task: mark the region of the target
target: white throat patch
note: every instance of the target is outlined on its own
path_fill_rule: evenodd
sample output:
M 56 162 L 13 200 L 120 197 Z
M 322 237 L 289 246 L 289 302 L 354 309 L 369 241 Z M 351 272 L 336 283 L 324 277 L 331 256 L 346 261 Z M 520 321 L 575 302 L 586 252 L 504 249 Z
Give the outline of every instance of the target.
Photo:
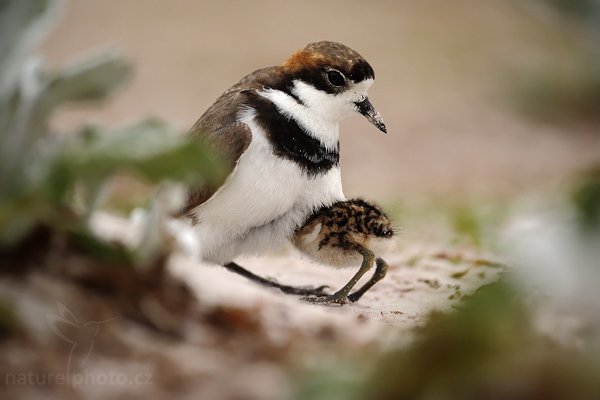
M 338 148 L 339 134 L 339 122 L 334 120 L 324 118 L 319 114 L 315 113 L 309 108 L 299 103 L 290 95 L 282 91 L 268 88 L 258 92 L 258 94 L 268 99 L 274 103 L 281 114 L 288 118 L 292 118 L 311 136 L 320 141 L 327 150 L 334 150 Z
M 294 97 L 282 91 L 270 88 L 259 91 L 258 94 L 272 101 L 281 113 L 288 118 L 293 118 L 307 133 L 321 142 L 327 150 L 334 150 L 338 147 L 339 135 L 339 122 L 356 112 L 355 102 L 363 100 L 367 95 L 367 90 L 373 83 L 372 78 L 352 85 L 352 87 L 340 94 L 330 94 L 317 89 L 303 81 L 295 80 L 292 91 L 304 104 L 300 104 Z

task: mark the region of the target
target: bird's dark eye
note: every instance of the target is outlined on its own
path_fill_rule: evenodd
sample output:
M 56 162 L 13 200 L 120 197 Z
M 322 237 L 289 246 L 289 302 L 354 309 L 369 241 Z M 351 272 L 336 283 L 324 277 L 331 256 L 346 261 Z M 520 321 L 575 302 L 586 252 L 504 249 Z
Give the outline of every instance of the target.
M 334 70 L 330 70 L 332 71 L 328 71 L 327 76 L 330 83 L 335 86 L 343 86 L 345 83 L 345 79 L 343 75 L 339 72 Z

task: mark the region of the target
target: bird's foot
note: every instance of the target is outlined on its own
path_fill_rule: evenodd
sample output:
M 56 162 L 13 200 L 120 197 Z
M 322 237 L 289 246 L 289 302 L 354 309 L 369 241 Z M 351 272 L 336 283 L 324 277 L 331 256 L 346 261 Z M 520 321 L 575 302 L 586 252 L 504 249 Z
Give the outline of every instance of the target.
M 348 295 L 348 300 L 352 303 L 353 303 L 359 300 L 361 296 L 365 293 L 363 292 L 358 292 L 358 291 Z

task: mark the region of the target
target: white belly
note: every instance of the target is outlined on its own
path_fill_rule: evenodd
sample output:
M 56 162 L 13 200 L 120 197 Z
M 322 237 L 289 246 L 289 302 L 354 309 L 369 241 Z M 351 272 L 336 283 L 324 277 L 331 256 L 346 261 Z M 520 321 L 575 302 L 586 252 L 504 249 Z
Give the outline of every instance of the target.
M 307 176 L 296 163 L 274 155 L 269 143 L 260 128 L 250 123 L 253 133 L 253 138 L 249 147 L 240 159 L 237 167 L 222 188 L 209 200 L 195 210 L 199 223 L 196 228 L 200 249 L 200 257 L 205 260 L 220 263 L 226 262 L 241 254 L 258 254 L 277 247 L 289 240 L 294 230 L 316 208 L 344 199 L 339 168 L 335 167 L 325 174 L 314 177 Z

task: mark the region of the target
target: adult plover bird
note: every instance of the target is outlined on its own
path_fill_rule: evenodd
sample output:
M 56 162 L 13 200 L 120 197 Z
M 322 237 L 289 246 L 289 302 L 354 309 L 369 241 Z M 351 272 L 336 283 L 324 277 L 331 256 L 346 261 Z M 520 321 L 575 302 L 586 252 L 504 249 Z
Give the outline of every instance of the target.
M 259 254 L 282 244 L 290 239 L 296 227 L 302 224 L 315 210 L 344 199 L 339 168 L 339 122 L 346 117 L 358 113 L 363 115 L 381 131 L 386 132 L 384 121 L 368 99 L 367 92 L 374 80 L 374 71 L 367 61 L 355 51 L 339 43 L 324 41 L 310 44 L 296 52 L 280 65 L 257 70 L 244 78 L 225 92 L 200 118 L 192 129 L 192 134 L 206 139 L 231 160 L 231 170 L 225 182 L 219 187 L 195 187 L 180 215 L 188 216 L 193 225 L 199 248 L 198 255 L 201 259 L 223 265 L 234 271 L 238 266 L 231 261 L 240 254 Z

